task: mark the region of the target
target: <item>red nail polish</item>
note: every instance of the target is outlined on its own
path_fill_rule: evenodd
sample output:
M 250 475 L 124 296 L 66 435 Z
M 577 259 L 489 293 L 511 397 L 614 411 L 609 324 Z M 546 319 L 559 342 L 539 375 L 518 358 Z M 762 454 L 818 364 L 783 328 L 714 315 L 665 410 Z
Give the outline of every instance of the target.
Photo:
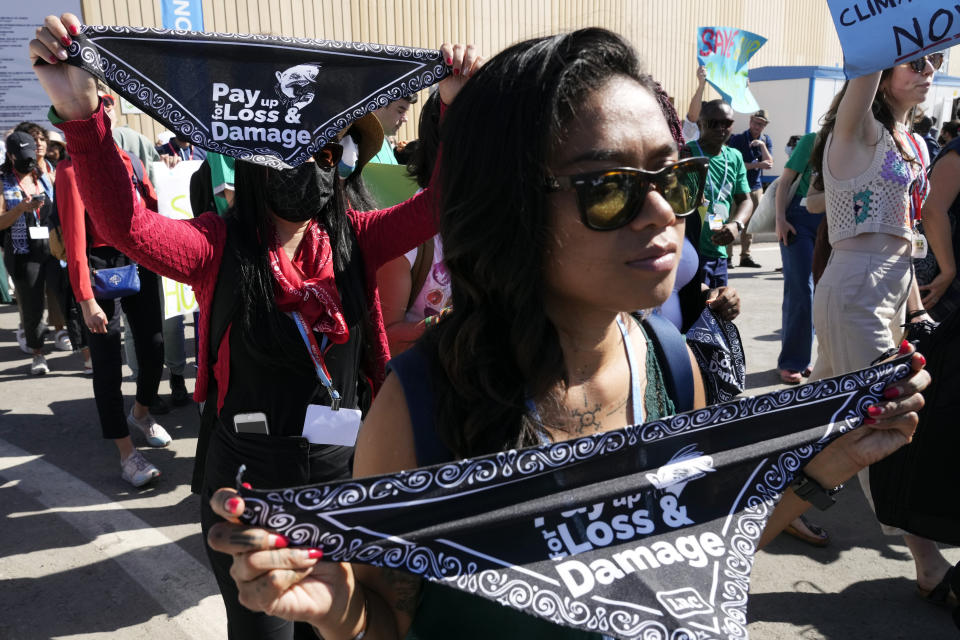
M 907 340 L 903 340 L 900 345 L 899 350 L 899 354 L 902 355 L 909 353 L 910 349 L 910 345 Z
M 50 56 L 48 59 L 48 61 L 52 64 L 58 64 L 59 60 L 54 56 Z
M 458 75 L 460 74 L 460 70 L 458 69 L 454 69 L 453 73 L 455 74 L 453 75 Z
M 280 549 L 289 547 L 289 542 L 283 535 L 275 534 L 272 547 Z
M 74 25 L 70 25 L 69 30 L 73 35 L 78 35 L 79 31 L 78 27 Z
M 308 558 L 311 559 L 320 559 L 323 557 L 323 553 L 321 549 L 312 548 L 307 550 Z
M 878 406 L 872 405 L 867 408 L 868 415 L 872 417 L 876 417 L 880 415 L 882 411 Z
M 230 497 L 226 502 L 226 506 L 229 512 L 235 514 L 239 512 L 240 506 L 240 499 L 236 497 Z
M 901 394 L 900 388 L 892 387 L 884 390 L 883 394 L 886 399 L 893 399 L 898 398 Z
M 70 38 L 66 36 L 62 36 L 61 39 L 62 44 L 66 47 L 70 46 L 71 42 Z
M 248 489 L 252 489 L 252 485 L 250 483 L 244 482 L 240 485 L 244 488 Z
M 923 368 L 926 365 L 926 361 L 925 357 L 921 354 L 918 353 L 916 357 L 918 358 Z
M 863 424 L 868 425 L 872 425 L 878 423 L 876 422 L 878 421 L 873 418 L 864 418 L 863 420 Z
M 452 58 L 447 57 L 449 58 L 446 59 L 446 64 L 451 65 L 452 63 Z

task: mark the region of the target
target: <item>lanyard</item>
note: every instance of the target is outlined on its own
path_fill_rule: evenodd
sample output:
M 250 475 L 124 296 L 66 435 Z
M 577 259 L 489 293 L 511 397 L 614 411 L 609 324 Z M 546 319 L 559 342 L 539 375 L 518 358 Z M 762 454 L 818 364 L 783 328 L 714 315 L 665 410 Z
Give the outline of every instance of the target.
M 921 222 L 921 211 L 923 203 L 929 191 L 929 182 L 923 167 L 922 153 L 913 135 L 908 133 L 906 136 L 914 152 L 916 159 L 920 165 L 919 174 L 917 178 L 911 183 L 910 191 L 910 195 L 912 202 L 912 219 L 917 222 Z
M 307 347 L 308 352 L 314 364 L 318 378 L 321 383 L 327 390 L 330 396 L 331 402 L 331 410 L 338 411 L 340 407 L 341 397 L 337 390 L 334 387 L 324 362 L 322 348 L 318 345 L 312 330 L 308 328 L 300 312 L 294 311 L 291 315 Z M 324 335 L 324 345 L 328 340 Z
M 709 186 L 712 194 L 709 198 L 711 202 L 715 202 L 718 191 L 716 184 L 712 182 L 709 170 L 708 169 L 706 182 L 705 186 Z M 723 171 L 723 176 L 721 180 L 719 190 L 722 195 L 722 188 L 726 182 L 728 166 L 727 160 L 723 154 L 723 148 L 721 147 L 719 155 L 724 158 Z M 692 141 L 692 143 L 696 145 L 699 155 L 704 156 L 706 155 L 700 146 L 698 141 Z

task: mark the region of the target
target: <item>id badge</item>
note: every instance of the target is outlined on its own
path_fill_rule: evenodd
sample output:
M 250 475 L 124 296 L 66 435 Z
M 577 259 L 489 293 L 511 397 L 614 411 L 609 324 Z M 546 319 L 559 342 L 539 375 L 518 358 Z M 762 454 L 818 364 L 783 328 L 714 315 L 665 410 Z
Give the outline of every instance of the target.
M 302 435 L 306 439 L 313 444 L 348 446 L 355 446 L 356 441 L 361 422 L 361 413 L 359 409 L 353 409 L 341 408 L 335 412 L 330 406 L 310 404 L 307 409 Z
M 928 247 L 926 239 L 924 235 L 915 229 L 913 231 L 912 254 L 912 259 L 924 259 L 927 255 L 928 251 Z
M 708 221 L 710 230 L 714 231 L 718 231 L 723 228 L 724 224 L 724 218 L 715 211 L 708 214 Z
M 45 226 L 28 226 L 29 238 L 32 240 L 49 240 L 49 228 Z

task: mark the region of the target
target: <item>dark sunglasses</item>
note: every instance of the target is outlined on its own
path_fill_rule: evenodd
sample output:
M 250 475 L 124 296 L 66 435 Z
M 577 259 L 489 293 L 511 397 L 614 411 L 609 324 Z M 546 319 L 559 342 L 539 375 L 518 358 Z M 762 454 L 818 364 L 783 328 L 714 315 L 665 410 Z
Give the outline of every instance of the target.
M 722 128 L 731 128 L 734 124 L 734 120 L 730 119 L 709 119 L 706 121 L 707 127 L 711 129 Z
M 320 167 L 327 169 L 336 167 L 340 161 L 343 153 L 343 148 L 341 144 L 333 142 L 328 143 L 314 154 L 314 159 Z
M 944 59 L 944 55 L 941 51 L 935 53 L 929 54 L 907 63 L 912 70 L 918 73 L 924 73 L 926 66 L 926 62 L 930 63 L 934 71 L 939 70 L 942 65 Z
M 637 217 L 651 188 L 657 191 L 668 203 L 677 217 L 684 217 L 694 212 L 702 200 L 709 159 L 704 157 L 696 157 L 678 161 L 656 171 L 627 168 L 617 168 L 574 175 L 548 178 L 546 187 L 549 192 L 566 191 L 575 191 L 581 219 L 584 225 L 592 230 L 609 231 L 625 226 Z

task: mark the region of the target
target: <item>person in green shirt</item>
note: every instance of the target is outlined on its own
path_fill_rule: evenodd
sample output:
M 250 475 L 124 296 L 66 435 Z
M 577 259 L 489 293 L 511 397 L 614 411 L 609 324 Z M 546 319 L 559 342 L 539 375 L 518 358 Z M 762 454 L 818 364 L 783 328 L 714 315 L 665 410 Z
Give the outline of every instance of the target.
M 686 145 L 694 156 L 706 156 L 710 161 L 704 195 L 704 203 L 699 209 L 702 224 L 699 249 L 704 271 L 704 281 L 710 289 L 727 286 L 728 256 L 726 246 L 735 242 L 748 223 L 753 211 L 753 205 L 749 197 L 750 190 L 743 158 L 739 151 L 726 146 L 734 122 L 732 108 L 721 100 L 714 100 L 704 104 L 699 118 L 700 138 Z

